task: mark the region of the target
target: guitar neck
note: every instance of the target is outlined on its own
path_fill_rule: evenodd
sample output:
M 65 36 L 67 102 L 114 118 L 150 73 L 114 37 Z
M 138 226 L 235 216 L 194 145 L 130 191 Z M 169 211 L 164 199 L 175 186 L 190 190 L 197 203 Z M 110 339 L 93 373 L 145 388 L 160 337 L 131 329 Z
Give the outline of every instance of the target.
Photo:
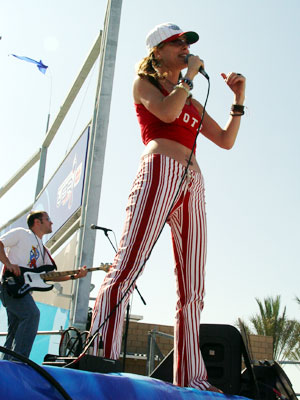
M 45 281 L 50 280 L 54 278 L 61 277 L 65 276 L 72 275 L 76 274 L 77 271 L 75 270 L 71 270 L 69 271 L 58 271 L 46 273 L 44 273 L 40 275 L 43 280 Z M 104 264 L 100 266 L 92 268 L 87 268 L 86 271 L 89 272 L 101 270 L 107 272 L 108 272 L 109 268 L 110 268 L 111 264 Z

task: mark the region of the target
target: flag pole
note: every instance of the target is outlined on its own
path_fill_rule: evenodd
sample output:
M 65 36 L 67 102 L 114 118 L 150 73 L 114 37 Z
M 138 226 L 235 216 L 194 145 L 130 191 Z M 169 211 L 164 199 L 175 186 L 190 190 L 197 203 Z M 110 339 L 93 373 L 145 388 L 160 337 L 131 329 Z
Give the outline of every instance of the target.
M 44 180 L 45 174 L 46 165 L 47 153 L 48 147 L 47 147 L 43 145 L 42 146 L 40 150 L 40 158 L 38 174 L 36 188 L 35 196 L 34 201 L 37 197 L 43 188 L 44 184 Z M 50 82 L 49 105 L 47 118 L 46 129 L 45 135 L 47 135 L 49 129 L 51 105 L 52 97 L 52 75 L 50 70 L 48 68 L 48 74 L 50 81 Z

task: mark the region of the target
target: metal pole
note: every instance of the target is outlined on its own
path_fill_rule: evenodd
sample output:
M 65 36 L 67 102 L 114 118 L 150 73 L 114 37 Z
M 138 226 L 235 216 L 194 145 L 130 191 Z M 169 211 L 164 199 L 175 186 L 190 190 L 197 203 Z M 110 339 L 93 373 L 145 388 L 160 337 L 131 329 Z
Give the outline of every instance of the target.
M 89 228 L 92 223 L 97 223 L 102 181 L 105 151 L 113 81 L 119 29 L 121 12 L 122 0 L 109 0 L 108 2 L 104 27 L 101 44 L 101 58 L 99 77 L 99 90 L 96 96 L 96 109 L 92 124 L 88 158 L 90 163 L 90 167 L 86 179 L 85 189 L 82 211 L 76 264 L 78 269 L 78 267 L 84 265 L 91 266 L 93 263 L 95 243 L 95 232 Z M 90 273 L 86 278 L 76 281 L 77 286 L 76 289 L 75 299 L 70 317 L 70 323 L 79 329 L 85 330 L 88 309 L 91 278 Z
M 122 369 L 124 373 L 125 371 L 126 362 L 127 348 L 127 340 L 128 336 L 129 320 L 130 304 L 128 303 L 127 307 L 126 316 L 126 320 L 124 336 L 123 356 L 123 362 Z
M 40 159 L 39 166 L 37 182 L 35 196 L 34 200 L 35 199 L 36 199 L 38 195 L 41 191 L 43 189 L 44 183 L 45 171 L 46 167 L 47 151 L 48 150 L 47 148 L 43 146 L 41 149 Z
M 35 199 L 36 199 L 38 195 L 41 191 L 43 189 L 44 183 L 45 171 L 46 167 L 47 151 L 47 147 L 43 146 L 42 145 L 41 152 L 40 161 L 39 166 L 37 182 L 36 188 Z M 47 134 L 49 127 L 50 117 L 50 113 L 48 113 L 46 127 L 46 134 Z
M 149 360 L 148 375 L 150 375 L 154 369 L 155 367 L 155 348 L 156 338 L 157 328 L 155 328 L 149 333 L 150 335 L 150 343 Z

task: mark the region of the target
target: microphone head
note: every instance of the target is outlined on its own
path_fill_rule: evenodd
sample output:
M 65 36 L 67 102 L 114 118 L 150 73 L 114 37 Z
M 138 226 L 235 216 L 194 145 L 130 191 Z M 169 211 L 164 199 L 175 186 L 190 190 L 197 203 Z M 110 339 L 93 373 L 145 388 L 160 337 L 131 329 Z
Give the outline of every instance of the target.
M 200 66 L 199 71 L 205 78 L 209 80 L 209 76 L 208 75 L 202 66 Z M 188 60 L 190 56 L 193 56 L 193 54 L 188 54 L 184 57 L 186 58 L 184 59 L 186 64 L 188 64 Z
M 190 56 L 193 56 L 193 54 L 188 54 L 186 55 L 184 60 L 187 65 L 188 61 L 188 60 Z
M 95 224 L 91 224 L 90 228 L 92 229 L 96 229 L 96 225 Z

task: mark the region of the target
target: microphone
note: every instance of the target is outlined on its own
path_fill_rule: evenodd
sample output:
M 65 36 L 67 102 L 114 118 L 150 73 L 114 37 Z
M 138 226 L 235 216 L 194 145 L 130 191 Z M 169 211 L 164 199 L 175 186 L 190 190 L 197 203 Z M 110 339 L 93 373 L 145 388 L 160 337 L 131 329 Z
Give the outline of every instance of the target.
M 202 66 L 201 65 L 199 69 L 199 73 L 201 73 L 205 78 L 209 80 L 209 76 L 208 75 Z M 193 56 L 193 54 L 187 54 L 185 58 L 185 62 L 187 65 L 188 61 L 188 58 L 191 56 Z
M 104 231 L 106 233 L 112 231 L 111 229 L 106 228 L 98 226 L 94 224 L 93 223 L 90 227 L 90 228 L 96 230 L 94 229 L 98 229 Z

